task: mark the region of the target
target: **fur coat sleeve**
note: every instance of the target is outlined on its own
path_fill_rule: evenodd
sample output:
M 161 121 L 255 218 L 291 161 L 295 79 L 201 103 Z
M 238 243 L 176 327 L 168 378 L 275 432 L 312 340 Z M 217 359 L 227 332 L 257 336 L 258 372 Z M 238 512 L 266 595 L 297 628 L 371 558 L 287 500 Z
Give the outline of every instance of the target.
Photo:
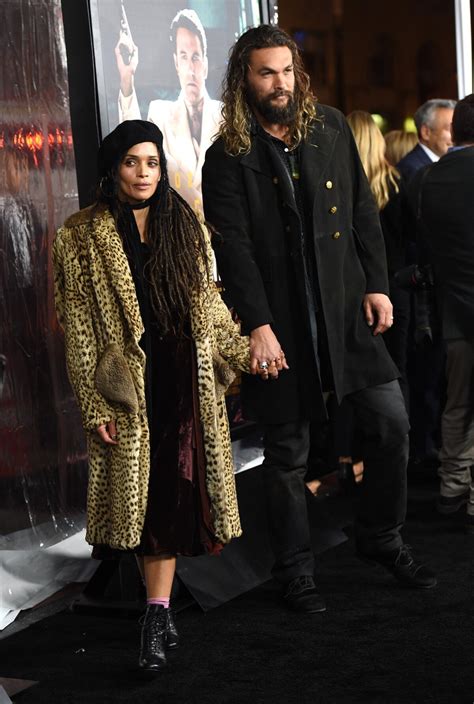
M 94 377 L 98 361 L 98 356 L 88 295 L 83 286 L 83 279 L 77 243 L 72 229 L 61 228 L 58 232 L 53 245 L 53 255 L 55 300 L 58 320 L 64 331 L 67 367 L 71 384 L 82 414 L 83 423 L 85 430 L 91 430 L 112 420 L 115 416 L 113 409 L 97 390 L 94 381 Z

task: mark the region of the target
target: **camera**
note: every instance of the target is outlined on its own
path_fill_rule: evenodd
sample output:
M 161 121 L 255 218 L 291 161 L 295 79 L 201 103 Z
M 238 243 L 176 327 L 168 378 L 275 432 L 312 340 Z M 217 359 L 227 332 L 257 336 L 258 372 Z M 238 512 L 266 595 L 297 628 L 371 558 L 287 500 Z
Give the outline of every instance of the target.
M 439 321 L 436 308 L 435 291 L 433 269 L 431 264 L 420 265 L 412 264 L 398 271 L 394 275 L 394 282 L 402 289 L 413 292 L 413 318 L 414 338 L 416 343 L 419 344 L 426 338 L 432 341 L 435 333 L 439 330 Z
M 398 271 L 394 275 L 394 280 L 399 287 L 406 290 L 413 290 L 431 288 L 434 286 L 433 270 L 431 264 L 420 265 L 412 264 Z

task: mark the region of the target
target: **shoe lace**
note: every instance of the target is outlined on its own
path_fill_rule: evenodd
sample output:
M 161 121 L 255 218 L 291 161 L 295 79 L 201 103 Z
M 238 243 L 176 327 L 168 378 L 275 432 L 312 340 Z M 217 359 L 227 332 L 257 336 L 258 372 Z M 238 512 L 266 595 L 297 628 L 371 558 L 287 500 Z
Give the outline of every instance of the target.
M 304 591 L 305 589 L 314 588 L 314 579 L 310 576 L 302 576 L 295 579 L 290 583 L 286 592 L 286 596 L 290 596 L 290 595 Z
M 166 614 L 161 615 L 157 617 L 157 614 L 150 614 L 146 612 L 139 619 L 139 625 L 144 626 L 147 632 L 150 636 L 155 637 L 159 636 L 166 632 L 168 624 L 168 620 Z
M 399 552 L 394 562 L 395 566 L 402 564 L 403 559 L 403 565 L 407 567 L 411 567 L 414 563 L 414 559 L 412 555 L 412 548 L 409 544 L 405 544 L 399 547 Z

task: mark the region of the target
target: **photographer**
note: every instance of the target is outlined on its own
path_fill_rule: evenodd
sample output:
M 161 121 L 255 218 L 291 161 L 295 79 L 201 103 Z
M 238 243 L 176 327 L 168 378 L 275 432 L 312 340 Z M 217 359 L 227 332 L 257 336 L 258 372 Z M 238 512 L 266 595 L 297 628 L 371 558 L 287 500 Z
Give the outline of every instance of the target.
M 433 264 L 434 282 L 442 334 L 447 346 L 446 376 L 447 380 L 447 399 L 442 418 L 442 446 L 440 454 L 440 493 L 437 503 L 438 510 L 444 514 L 454 513 L 467 502 L 466 531 L 474 534 L 474 400 L 473 394 L 474 372 L 474 233 L 472 225 L 474 219 L 474 96 L 472 94 L 457 103 L 452 121 L 453 148 L 410 185 L 412 199 L 418 201 L 421 234 Z

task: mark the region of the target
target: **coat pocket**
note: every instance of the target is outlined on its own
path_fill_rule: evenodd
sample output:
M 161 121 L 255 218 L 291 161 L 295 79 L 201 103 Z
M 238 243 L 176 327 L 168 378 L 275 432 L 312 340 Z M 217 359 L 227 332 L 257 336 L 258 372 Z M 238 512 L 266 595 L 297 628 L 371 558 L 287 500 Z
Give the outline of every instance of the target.
M 119 346 L 115 343 L 109 343 L 105 348 L 96 369 L 95 378 L 95 383 L 97 389 L 107 401 L 122 404 L 129 413 L 138 413 L 139 407 L 138 399 L 135 387 L 129 367 L 125 358 Z
M 226 360 L 215 350 L 213 353 L 213 365 L 215 388 L 217 398 L 220 398 L 231 384 L 235 378 L 235 374 L 234 372 Z

